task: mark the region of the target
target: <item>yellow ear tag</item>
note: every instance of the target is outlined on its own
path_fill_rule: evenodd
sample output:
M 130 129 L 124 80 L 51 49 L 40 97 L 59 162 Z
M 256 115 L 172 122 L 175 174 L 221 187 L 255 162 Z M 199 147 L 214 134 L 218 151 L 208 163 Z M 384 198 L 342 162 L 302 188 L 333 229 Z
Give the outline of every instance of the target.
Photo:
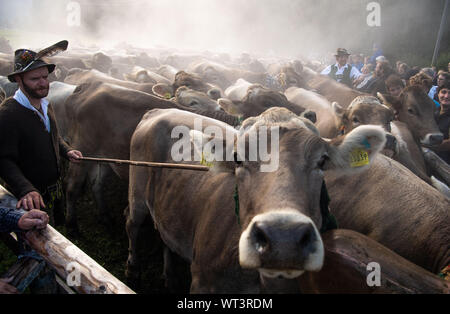
M 350 166 L 353 167 L 359 167 L 364 166 L 369 164 L 369 156 L 368 152 L 363 149 L 361 149 L 357 148 L 351 152 L 350 159 Z
M 207 161 L 207 158 L 208 160 L 210 156 L 208 153 L 205 158 L 205 155 L 202 151 L 201 161 L 201 165 L 206 166 L 210 168 L 213 166 L 213 162 L 211 161 Z
M 168 92 L 164 94 L 164 98 L 167 99 L 171 99 L 171 94 Z

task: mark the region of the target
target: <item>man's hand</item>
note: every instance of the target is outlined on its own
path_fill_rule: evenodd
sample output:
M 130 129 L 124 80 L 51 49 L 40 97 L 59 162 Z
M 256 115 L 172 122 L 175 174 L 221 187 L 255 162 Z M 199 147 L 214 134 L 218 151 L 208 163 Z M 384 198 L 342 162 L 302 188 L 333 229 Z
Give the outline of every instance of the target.
M 29 210 L 33 208 L 38 209 L 45 208 L 45 205 L 42 196 L 37 191 L 33 191 L 28 193 L 19 200 L 16 206 L 16 208 L 18 208 L 22 207 L 26 210 Z
M 17 294 L 19 293 L 17 289 L 14 286 L 7 284 L 12 281 L 13 278 L 12 277 L 10 278 L 4 278 L 0 279 L 0 294 Z
M 32 209 L 24 214 L 19 220 L 18 223 L 18 227 L 24 231 L 32 229 L 35 227 L 38 229 L 44 229 L 47 225 L 49 221 L 49 217 L 47 213 L 36 209 Z
M 78 159 L 83 157 L 83 156 L 81 152 L 77 150 L 72 150 L 67 153 L 67 156 L 71 162 L 79 163 L 81 161 Z

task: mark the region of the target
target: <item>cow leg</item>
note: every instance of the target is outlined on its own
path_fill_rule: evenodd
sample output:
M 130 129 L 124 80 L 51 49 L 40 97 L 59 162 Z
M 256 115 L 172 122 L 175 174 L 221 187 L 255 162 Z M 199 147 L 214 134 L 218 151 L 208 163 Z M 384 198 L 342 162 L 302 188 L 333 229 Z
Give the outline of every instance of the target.
M 102 164 L 98 164 L 91 168 L 89 175 L 89 180 L 91 184 L 92 188 L 93 195 L 95 199 L 98 211 L 99 219 L 100 223 L 107 227 L 111 228 L 113 225 L 113 220 L 110 213 L 107 208 L 104 196 L 103 189 L 104 183 L 108 175 L 108 174 L 112 173 L 111 168 L 107 165 Z
M 149 213 L 148 209 L 144 202 L 135 202 L 132 197 L 130 197 L 129 208 L 129 212 L 128 216 L 126 220 L 126 229 L 129 241 L 129 251 L 127 263 L 126 270 L 127 283 L 131 286 L 135 288 L 139 286 L 140 280 L 140 267 L 138 258 L 137 254 L 138 250 L 138 238 L 140 229 L 145 220 Z
M 81 194 L 85 181 L 87 177 L 87 168 L 85 165 L 70 163 L 66 179 L 66 211 L 67 209 L 66 224 L 67 230 L 69 234 L 76 235 L 79 233 L 76 214 L 76 208 L 75 204 Z
M 171 293 L 189 293 L 189 284 L 190 280 L 189 271 L 189 264 L 178 255 L 170 250 L 167 246 L 164 246 L 164 261 L 163 278 L 165 281 L 165 286 L 169 291 Z

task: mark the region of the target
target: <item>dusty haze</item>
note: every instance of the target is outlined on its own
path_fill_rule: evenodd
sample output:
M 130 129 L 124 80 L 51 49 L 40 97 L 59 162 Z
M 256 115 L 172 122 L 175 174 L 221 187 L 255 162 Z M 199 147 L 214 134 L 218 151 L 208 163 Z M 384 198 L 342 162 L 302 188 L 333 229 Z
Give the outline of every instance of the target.
M 380 1 L 358 0 L 176 0 L 80 0 L 76 1 L 62 0 L 0 0 L 1 29 L 17 29 L 50 34 L 47 39 L 40 36 L 26 36 L 12 42 L 14 49 L 19 48 L 13 45 L 25 45 L 35 48 L 43 47 L 56 39 L 69 39 L 72 45 L 96 46 L 102 48 L 111 48 L 121 42 L 142 48 L 155 47 L 173 48 L 182 51 L 188 50 L 222 52 L 248 52 L 258 55 L 274 55 L 288 57 L 328 58 L 339 47 L 345 47 L 352 52 L 371 53 L 374 41 L 380 43 L 387 54 L 397 54 L 414 52 L 424 57 L 431 58 L 439 26 L 444 0 L 386 0 Z M 378 2 L 381 8 L 381 27 L 368 27 L 366 20 L 369 13 L 366 5 L 371 2 Z M 80 26 L 68 26 L 67 19 L 72 12 L 68 6 L 69 2 L 77 2 L 81 7 Z M 447 21 L 442 50 L 449 50 L 450 25 Z

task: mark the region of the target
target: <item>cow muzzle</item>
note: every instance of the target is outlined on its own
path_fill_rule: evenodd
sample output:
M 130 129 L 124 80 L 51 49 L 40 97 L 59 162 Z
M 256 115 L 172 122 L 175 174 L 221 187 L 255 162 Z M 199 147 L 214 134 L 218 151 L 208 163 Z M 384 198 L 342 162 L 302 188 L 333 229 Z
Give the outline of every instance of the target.
M 323 264 L 324 253 L 323 244 L 319 233 L 312 220 L 308 217 L 294 210 L 281 210 L 262 214 L 254 217 L 248 226 L 241 235 L 239 245 L 239 259 L 241 267 L 246 268 L 255 268 L 259 270 L 262 275 L 269 277 L 283 277 L 291 279 L 300 275 L 305 271 L 319 271 Z
M 436 146 L 442 143 L 444 137 L 442 133 L 430 133 L 426 135 L 424 139 L 421 140 L 421 144 L 425 145 L 426 146 Z

